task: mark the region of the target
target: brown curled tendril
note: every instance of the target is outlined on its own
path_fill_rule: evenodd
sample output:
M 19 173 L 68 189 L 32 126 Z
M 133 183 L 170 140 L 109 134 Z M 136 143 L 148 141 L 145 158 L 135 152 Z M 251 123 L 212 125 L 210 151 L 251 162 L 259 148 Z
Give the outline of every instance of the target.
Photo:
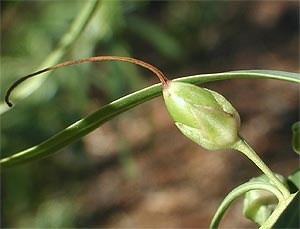
M 153 72 L 159 79 L 163 85 L 164 86 L 166 86 L 168 80 L 160 70 L 152 65 L 143 61 L 133 58 L 129 57 L 113 56 L 94 56 L 96 57 L 91 57 L 75 60 L 64 62 L 38 71 L 22 77 L 13 83 L 9 88 L 5 96 L 5 101 L 10 108 L 14 105 L 10 102 L 9 98 L 13 90 L 20 84 L 24 81 L 30 78 L 40 74 L 48 71 L 66 66 L 71 65 L 77 64 L 85 62 L 94 62 L 108 60 L 112 60 L 128 62 L 136 64 L 145 68 Z

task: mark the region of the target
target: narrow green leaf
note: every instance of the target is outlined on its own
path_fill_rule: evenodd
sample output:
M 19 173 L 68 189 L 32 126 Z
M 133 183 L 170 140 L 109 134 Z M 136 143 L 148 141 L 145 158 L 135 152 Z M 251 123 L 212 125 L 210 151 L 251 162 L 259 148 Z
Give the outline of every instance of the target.
M 299 82 L 300 78 L 300 74 L 298 73 L 294 73 L 281 71 L 273 70 L 240 70 L 238 71 L 233 71 L 231 72 L 242 73 L 251 73 L 251 75 L 256 79 L 255 74 L 260 75 L 270 76 L 270 78 L 276 79 L 289 81 L 292 82 Z M 260 76 L 259 78 L 261 78 Z
M 87 117 L 80 120 L 43 142 L 35 146 L 2 159 L 0 161 L 2 168 L 46 157 L 54 153 L 68 145 L 78 140 L 85 135 L 89 133 L 107 121 L 119 114 L 149 100 L 161 95 L 161 84 L 157 84 L 138 91 L 121 98 L 101 108 Z M 173 81 L 186 82 L 196 84 L 212 81 L 239 78 L 257 78 L 276 79 L 280 80 L 300 83 L 300 79 L 299 74 L 283 72 L 281 76 L 277 71 L 265 71 L 258 70 L 253 73 L 249 71 L 220 73 L 197 75 L 179 78 Z

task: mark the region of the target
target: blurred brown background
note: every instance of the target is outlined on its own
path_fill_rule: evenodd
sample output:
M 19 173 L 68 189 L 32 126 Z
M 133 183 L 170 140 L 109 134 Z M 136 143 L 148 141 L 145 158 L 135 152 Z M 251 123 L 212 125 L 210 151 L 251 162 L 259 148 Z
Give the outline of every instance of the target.
M 260 174 L 259 170 L 241 154 L 233 151 L 207 151 L 188 140 L 176 129 L 165 108 L 163 100 L 159 97 L 122 114 L 86 136 L 79 142 L 68 147 L 51 157 L 3 171 L 1 182 L 1 227 L 6 228 L 164 228 L 207 228 L 218 206 L 227 193 L 237 186 Z M 299 72 L 299 1 L 104 1 L 100 1 L 99 5 L 87 27 L 65 55 L 63 61 L 96 55 L 110 55 L 131 56 L 148 62 L 158 67 L 170 78 L 199 74 L 244 69 L 268 69 Z M 81 65 L 54 71 L 47 81 L 37 92 L 10 111 L 1 116 L 1 151 L 2 157 L 37 144 L 100 107 L 126 94 L 158 82 L 149 72 L 127 63 L 102 63 Z M 209 83 L 202 85 L 223 94 L 238 110 L 242 119 L 241 133 L 272 170 L 287 176 L 299 165 L 298 157 L 291 150 L 291 125 L 299 119 L 299 85 L 273 80 L 251 79 L 236 79 Z M 51 53 L 82 7 L 84 1 L 1 1 L 1 97 L 14 79 L 31 72 Z M 242 217 L 242 200 L 240 199 L 229 210 L 221 224 L 221 228 L 252 228 L 257 226 Z

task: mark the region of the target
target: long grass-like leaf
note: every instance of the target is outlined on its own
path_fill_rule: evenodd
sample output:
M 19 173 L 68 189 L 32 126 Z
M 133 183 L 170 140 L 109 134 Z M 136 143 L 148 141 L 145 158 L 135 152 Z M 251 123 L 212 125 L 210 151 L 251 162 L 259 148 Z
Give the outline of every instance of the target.
M 149 100 L 161 95 L 161 84 L 156 84 L 133 93 L 114 101 L 107 105 L 102 107 L 98 110 L 87 117 L 76 122 L 47 140 L 37 145 L 2 159 L 0 161 L 2 168 L 46 157 L 56 152 L 66 146 L 78 140 L 85 135 L 89 133 L 107 121 L 113 118 L 119 114 Z M 196 84 L 212 81 L 239 78 L 256 78 L 275 79 L 292 82 L 300 83 L 300 78 L 299 74 L 286 72 L 263 70 L 253 70 L 249 71 L 238 71 L 223 73 L 197 75 L 179 78 L 175 79 L 178 81 Z

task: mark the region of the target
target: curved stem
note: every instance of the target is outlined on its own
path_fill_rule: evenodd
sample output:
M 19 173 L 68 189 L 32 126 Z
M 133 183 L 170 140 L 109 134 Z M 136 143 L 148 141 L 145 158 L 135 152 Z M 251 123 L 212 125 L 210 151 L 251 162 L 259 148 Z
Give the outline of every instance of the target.
M 251 160 L 265 175 L 269 178 L 282 194 L 285 198 L 288 198 L 290 196 L 290 192 L 288 190 L 282 183 L 268 167 L 261 159 L 246 141 L 244 138 L 240 137 L 240 139 L 232 148 L 241 152 Z
M 81 32 L 85 29 L 88 23 L 94 14 L 98 6 L 99 2 L 98 0 L 91 0 L 85 2 L 82 7 L 78 15 L 72 23 L 69 29 L 62 37 L 59 41 L 57 47 L 53 50 L 45 61 L 40 65 L 39 69 L 44 68 L 47 66 L 50 66 L 58 62 L 63 56 L 67 50 L 76 40 L 80 36 Z M 31 91 L 29 92 L 23 92 L 16 95 L 16 99 L 19 98 L 19 99 L 29 95 L 39 87 L 44 81 L 45 77 L 39 79 L 38 83 L 34 84 L 34 87 L 30 87 Z M 1 110 L 0 108 L 0 113 L 4 113 L 8 110 L 1 106 L 5 104 L 0 104 Z M 9 95 L 6 95 L 5 101 L 11 108 L 12 104 L 8 100 Z M 20 82 L 25 81 L 21 79 L 15 82 L 21 81 Z M 9 93 L 12 91 L 8 92 Z
M 94 56 L 96 57 L 91 57 L 75 60 L 65 62 L 46 68 L 30 74 L 22 77 L 13 83 L 9 88 L 5 96 L 5 101 L 10 108 L 13 104 L 10 102 L 9 98 L 12 91 L 20 84 L 26 80 L 33 77 L 48 71 L 67 66 L 87 62 L 105 61 L 112 60 L 121 61 L 133 63 L 148 69 L 154 73 L 159 78 L 163 85 L 164 86 L 166 85 L 168 80 L 160 70 L 152 65 L 143 61 L 134 58 L 117 56 Z
M 254 190 L 264 190 L 269 191 L 275 195 L 279 202 L 279 204 L 278 205 L 285 202 L 285 200 L 282 195 L 280 191 L 275 187 L 272 185 L 268 183 L 260 182 L 248 182 L 246 183 L 241 185 L 232 190 L 224 199 L 218 208 L 210 224 L 210 228 L 218 228 L 218 226 L 222 218 L 226 211 L 235 200 L 242 195 L 249 191 Z
M 37 145 L 6 157 L 0 160 L 1 168 L 8 167 L 46 157 L 54 153 L 72 143 L 78 140 L 82 137 L 100 126 L 107 121 L 127 110 L 161 95 L 161 84 L 156 84 L 135 92 L 121 98 L 107 105 L 100 108 L 95 112 L 71 125 L 48 139 Z M 258 78 L 275 79 L 299 83 L 300 81 L 299 75 L 295 73 L 261 70 L 257 70 L 255 73 L 242 71 L 243 72 L 231 72 L 206 74 L 184 77 L 175 79 L 174 81 L 190 83 L 196 84 L 220 80 L 239 78 Z

